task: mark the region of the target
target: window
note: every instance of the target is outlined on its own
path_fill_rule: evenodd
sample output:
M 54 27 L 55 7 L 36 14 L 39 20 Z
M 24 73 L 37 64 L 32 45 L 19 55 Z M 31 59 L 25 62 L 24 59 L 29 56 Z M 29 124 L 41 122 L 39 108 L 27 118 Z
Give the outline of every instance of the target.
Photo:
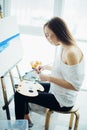
M 43 25 L 45 21 L 48 21 L 46 20 L 53 16 L 53 10 L 54 4 L 54 0 L 43 0 L 45 1 L 37 0 L 38 1 L 32 0 L 21 0 L 23 1 L 19 0 L 11 0 L 11 15 L 17 15 L 17 17 L 19 25 L 26 25 L 39 26 Z
M 55 0 L 43 0 L 45 1 L 38 0 L 34 1 L 36 0 L 11 0 L 10 7 L 11 5 L 10 15 L 16 15 L 17 17 L 18 23 L 20 26 L 20 28 L 21 32 L 25 33 L 32 34 L 32 33 L 36 35 L 42 35 L 42 27 L 44 23 L 54 15 L 54 12 Z
M 65 0 L 65 2 L 63 8 L 63 13 L 62 15 L 65 20 L 66 18 L 66 20 L 70 27 L 72 32 L 73 32 L 74 35 L 76 39 L 81 40 L 87 40 L 87 28 L 86 30 L 87 26 L 87 12 L 86 14 L 87 10 L 87 5 L 86 7 L 87 3 L 87 0 L 80 1 L 78 0 Z

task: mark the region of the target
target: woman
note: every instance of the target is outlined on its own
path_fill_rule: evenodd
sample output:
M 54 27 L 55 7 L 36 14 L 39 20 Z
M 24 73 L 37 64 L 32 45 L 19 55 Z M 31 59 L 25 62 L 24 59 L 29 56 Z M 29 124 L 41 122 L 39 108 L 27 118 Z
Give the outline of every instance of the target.
M 52 45 L 54 45 L 59 48 L 58 52 L 56 52 L 56 54 L 53 66 L 52 67 L 52 73 L 49 75 L 41 74 L 40 72 L 44 69 L 49 69 L 48 65 L 47 67 L 39 66 L 36 70 L 39 75 L 40 80 L 45 82 L 46 80 L 46 83 L 42 84 L 44 88 L 44 92 L 38 92 L 38 96 L 34 97 L 30 97 L 24 96 L 20 94 L 17 91 L 15 94 L 15 109 L 16 119 L 23 119 L 25 116 L 25 119 L 28 119 L 30 123 L 30 126 L 32 126 L 28 113 L 29 113 L 28 108 L 27 110 L 26 117 L 25 114 L 26 107 L 28 103 L 28 102 L 37 104 L 47 108 L 49 108 L 53 110 L 66 111 L 70 110 L 74 105 L 76 101 L 76 98 L 81 87 L 84 77 L 84 58 L 83 54 L 81 50 L 76 43 L 76 42 L 70 32 L 66 24 L 62 19 L 58 17 L 54 17 L 44 25 L 44 32 L 47 39 Z M 50 88 L 50 93 L 49 91 Z

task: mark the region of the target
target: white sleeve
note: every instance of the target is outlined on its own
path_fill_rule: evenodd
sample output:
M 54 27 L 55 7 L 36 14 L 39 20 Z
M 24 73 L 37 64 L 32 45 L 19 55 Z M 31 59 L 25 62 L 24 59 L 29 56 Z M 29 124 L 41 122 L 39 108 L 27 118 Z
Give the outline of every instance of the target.
M 64 70 L 62 72 L 64 80 L 65 80 L 73 85 L 75 89 L 80 90 L 81 87 L 84 79 L 84 66 L 82 63 L 80 66 L 78 65 L 70 67 L 65 67 L 61 68 Z

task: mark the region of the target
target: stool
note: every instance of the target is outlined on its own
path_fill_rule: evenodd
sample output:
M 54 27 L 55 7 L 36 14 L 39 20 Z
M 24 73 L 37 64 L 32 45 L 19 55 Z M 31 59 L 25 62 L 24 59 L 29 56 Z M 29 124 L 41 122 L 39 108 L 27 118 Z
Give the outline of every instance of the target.
M 75 105 L 71 110 L 66 112 L 62 111 L 63 112 L 59 111 L 54 111 L 57 112 L 63 114 L 70 114 L 69 128 L 69 130 L 72 129 L 74 117 L 75 114 L 74 130 L 78 130 L 79 118 L 80 117 L 79 112 L 79 106 L 77 105 Z M 52 112 L 53 112 L 53 110 L 49 109 L 47 109 L 46 112 L 45 127 L 45 130 L 48 130 L 49 128 L 50 117 Z

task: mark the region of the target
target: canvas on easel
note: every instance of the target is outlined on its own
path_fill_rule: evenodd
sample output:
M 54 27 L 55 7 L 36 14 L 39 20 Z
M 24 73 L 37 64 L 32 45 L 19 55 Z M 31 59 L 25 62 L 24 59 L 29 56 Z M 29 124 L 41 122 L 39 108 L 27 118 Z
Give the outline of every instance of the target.
M 22 59 L 23 53 L 22 45 L 21 43 L 19 30 L 16 18 L 15 16 L 8 16 L 10 17 L 6 17 L 2 19 L 0 19 L 0 77 L 3 76 L 11 69 Z

